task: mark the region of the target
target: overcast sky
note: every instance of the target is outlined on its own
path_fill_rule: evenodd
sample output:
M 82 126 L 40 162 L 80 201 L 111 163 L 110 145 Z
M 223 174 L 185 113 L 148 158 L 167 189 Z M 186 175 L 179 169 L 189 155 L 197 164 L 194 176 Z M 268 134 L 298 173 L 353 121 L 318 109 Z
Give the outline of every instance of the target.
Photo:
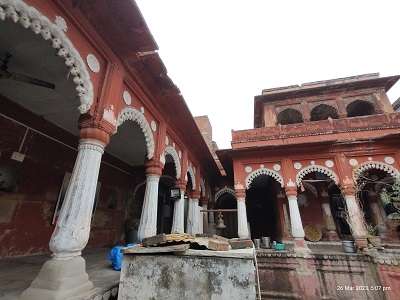
M 213 127 L 213 137 L 220 148 L 230 148 L 231 129 L 248 129 L 253 127 L 253 97 L 261 93 L 262 88 L 268 88 L 380 71 L 381 75 L 393 75 L 400 74 L 400 1 L 367 0 L 327 1 L 296 0 L 290 1 L 274 0 L 137 0 L 148 25 L 160 48 L 159 52 L 168 70 L 169 75 L 180 89 L 193 115 L 208 115 Z M 400 82 L 388 93 L 392 102 L 400 97 Z

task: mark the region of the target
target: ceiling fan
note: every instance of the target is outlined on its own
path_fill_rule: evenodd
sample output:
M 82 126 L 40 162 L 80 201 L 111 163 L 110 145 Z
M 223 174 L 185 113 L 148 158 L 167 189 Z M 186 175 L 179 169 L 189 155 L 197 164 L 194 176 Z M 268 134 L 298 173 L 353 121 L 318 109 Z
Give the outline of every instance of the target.
M 0 80 L 3 79 L 7 79 L 26 83 L 43 87 L 51 89 L 55 89 L 55 85 L 46 81 L 41 80 L 27 75 L 22 74 L 9 71 L 8 70 L 8 65 L 10 60 L 12 56 L 10 53 L 6 53 L 4 57 L 0 59 Z

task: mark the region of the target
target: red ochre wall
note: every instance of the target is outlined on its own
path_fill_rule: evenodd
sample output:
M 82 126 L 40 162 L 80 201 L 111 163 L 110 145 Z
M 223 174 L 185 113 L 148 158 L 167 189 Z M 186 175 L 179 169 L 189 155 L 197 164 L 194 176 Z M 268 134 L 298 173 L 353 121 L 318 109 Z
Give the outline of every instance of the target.
M 48 243 L 54 228 L 52 224 L 52 219 L 65 172 L 72 172 L 77 151 L 38 133 L 29 131 L 21 151 L 26 156 L 22 163 L 10 159 L 13 152 L 17 151 L 25 133 L 26 127 L 0 116 L 0 167 L 6 165 L 14 165 L 17 170 L 17 185 L 13 192 L 0 191 L 0 257 L 28 255 L 49 252 Z M 102 162 L 99 177 L 101 185 L 98 204 L 95 211 L 88 247 L 97 247 L 110 246 L 120 241 L 124 231 L 125 205 L 138 181 L 142 181 L 143 173 L 136 177 L 103 163 Z M 65 144 L 75 147 L 79 139 L 65 132 Z M 54 129 L 52 125 L 42 121 L 40 128 Z M 27 115 L 23 115 L 24 120 L 27 120 Z M 33 116 L 32 121 L 37 117 Z

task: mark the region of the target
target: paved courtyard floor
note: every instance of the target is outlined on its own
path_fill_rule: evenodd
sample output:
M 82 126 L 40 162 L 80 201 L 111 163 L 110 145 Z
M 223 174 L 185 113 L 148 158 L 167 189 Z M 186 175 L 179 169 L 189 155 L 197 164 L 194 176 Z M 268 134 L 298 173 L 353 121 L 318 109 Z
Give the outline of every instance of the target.
M 13 300 L 18 299 L 18 297 L 24 289 L 28 288 L 31 282 L 38 273 L 42 265 L 50 257 L 47 255 L 38 255 L 32 256 L 0 259 L 0 300 Z M 113 270 L 106 258 L 108 249 L 91 249 L 85 251 L 83 256 L 86 260 L 88 274 L 96 289 L 96 293 L 102 294 L 119 283 L 120 272 Z

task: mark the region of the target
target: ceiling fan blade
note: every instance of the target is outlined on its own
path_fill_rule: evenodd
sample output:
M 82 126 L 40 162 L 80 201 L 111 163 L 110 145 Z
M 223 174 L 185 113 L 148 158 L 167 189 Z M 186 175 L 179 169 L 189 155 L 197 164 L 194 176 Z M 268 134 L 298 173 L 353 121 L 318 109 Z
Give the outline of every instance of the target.
M 51 83 L 35 78 L 25 75 L 17 73 L 11 72 L 10 71 L 10 76 L 8 79 L 27 83 L 35 85 L 40 86 L 51 89 L 55 89 L 55 85 Z

